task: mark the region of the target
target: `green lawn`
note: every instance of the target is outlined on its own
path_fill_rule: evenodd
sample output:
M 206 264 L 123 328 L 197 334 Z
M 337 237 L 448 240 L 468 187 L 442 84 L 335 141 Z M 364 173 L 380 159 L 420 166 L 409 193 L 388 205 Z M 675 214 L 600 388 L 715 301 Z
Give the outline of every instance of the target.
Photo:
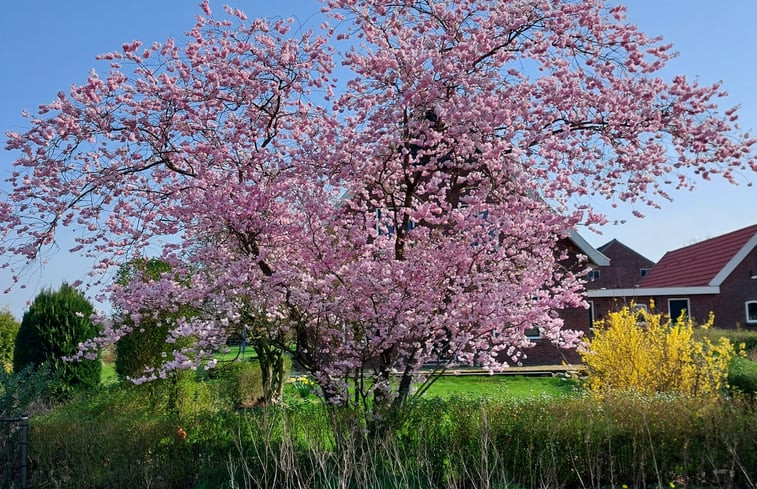
M 234 347 L 229 347 L 229 351 L 224 353 L 219 353 L 214 356 L 219 361 L 248 360 L 246 359 L 256 358 L 255 350 L 248 346 L 247 346 L 243 355 L 240 350 L 240 346 L 232 346 Z
M 457 395 L 484 396 L 495 398 L 524 398 L 541 396 L 545 395 L 550 396 L 571 395 L 577 393 L 581 387 L 574 381 L 559 377 L 543 377 L 502 375 L 496 376 L 457 376 L 451 375 L 441 377 L 430 387 L 425 396 L 451 397 Z
M 483 396 L 494 398 L 525 398 L 543 396 L 552 396 L 571 395 L 580 391 L 580 387 L 576 381 L 558 377 L 546 377 L 507 375 L 480 376 L 466 375 L 445 375 L 436 380 L 426 393 L 424 397 Z M 255 358 L 255 351 L 248 347 L 243 355 L 238 347 L 230 347 L 229 352 L 216 354 L 216 358 L 222 362 Z M 117 381 L 117 377 L 113 363 L 103 362 L 101 380 L 104 385 Z M 297 393 L 288 385 L 287 394 L 297 396 Z
M 115 366 L 113 363 L 109 363 L 103 362 L 102 364 L 101 375 L 100 379 L 102 384 L 108 384 L 116 382 L 118 380 L 117 375 L 115 370 Z

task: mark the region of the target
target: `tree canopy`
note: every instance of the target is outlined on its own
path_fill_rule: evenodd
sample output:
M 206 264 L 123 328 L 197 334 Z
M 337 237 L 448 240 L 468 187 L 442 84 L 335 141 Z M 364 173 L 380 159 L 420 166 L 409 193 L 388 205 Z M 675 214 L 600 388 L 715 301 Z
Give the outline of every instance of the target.
M 214 17 L 207 2 L 188 38 L 143 46 L 137 41 L 101 57 L 111 68 L 103 77 L 93 71 L 87 82 L 41 107 L 26 133 L 9 133 L 8 149 L 18 151 L 11 200 L 0 205 L 1 252 L 33 259 L 53 242 L 61 225 L 82 229 L 75 251 L 99 257 L 98 274 L 143 254 L 159 238 L 168 244 L 160 257 L 174 273 L 109 288 L 110 300 L 137 325 L 148 302 L 168 312 L 191 306 L 192 317 L 174 317 L 168 341 L 191 335 L 196 340 L 163 366 L 167 370 L 195 365 L 224 343 L 227 331 L 255 317 L 256 328 L 316 377 L 331 403 L 358 403 L 391 399 L 397 394 L 389 376 L 400 375 L 399 399 L 405 399 L 410 381 L 424 363 L 476 363 L 495 368 L 516 360 L 529 342 L 523 331 L 537 325 L 543 336 L 564 347 L 575 344 L 578 334 L 564 329 L 555 311 L 583 304 L 581 270 L 566 270 L 558 243 L 574 225 L 603 222 L 590 203 L 599 197 L 655 204 L 669 187 L 692 188 L 692 174 L 733 179 L 734 172 L 757 170 L 751 137 L 738 134 L 735 109 L 718 112 L 719 85 L 703 86 L 680 75 L 666 82 L 659 72 L 675 53 L 659 39 L 651 39 L 624 20 L 624 9 L 599 0 L 532 0 L 521 2 L 469 0 L 411 0 L 390 4 L 380 0 L 329 0 L 323 3 L 324 25 L 316 32 L 299 32 L 286 20 L 248 19 L 236 9 Z M 117 341 L 121 327 L 114 323 L 97 343 Z

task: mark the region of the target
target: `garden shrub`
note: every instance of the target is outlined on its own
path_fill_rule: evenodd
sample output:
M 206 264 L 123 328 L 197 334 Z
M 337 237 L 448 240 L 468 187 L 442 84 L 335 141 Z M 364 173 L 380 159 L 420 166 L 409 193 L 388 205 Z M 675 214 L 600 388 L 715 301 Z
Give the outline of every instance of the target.
M 119 324 L 129 329 L 127 333 L 120 337 L 115 346 L 115 369 L 119 379 L 136 378 L 142 377 L 147 369 L 157 369 L 165 362 L 167 358 L 171 358 L 173 350 L 186 346 L 190 343 L 190 339 L 184 338 L 172 343 L 165 341 L 169 336 L 171 319 L 190 312 L 184 310 L 169 312 L 158 311 L 156 316 L 150 306 L 146 304 L 144 313 L 138 325 L 134 324 L 130 317 L 124 316 L 117 311 L 114 318 Z M 162 274 L 170 272 L 171 268 L 167 263 L 158 259 L 138 258 L 124 265 L 119 269 L 116 283 L 122 286 L 127 286 L 136 280 L 147 281 L 160 279 Z
M 757 362 L 741 357 L 737 357 L 733 358 L 730 364 L 728 374 L 728 383 L 732 391 L 741 393 L 753 397 L 757 396 Z
M 230 405 L 233 409 L 257 405 L 263 397 L 263 387 L 260 369 L 256 361 L 242 360 L 219 365 L 208 372 L 209 377 L 214 380 L 210 387 L 221 403 Z
M 0 417 L 14 417 L 23 413 L 31 415 L 47 411 L 53 406 L 61 401 L 56 391 L 60 383 L 60 372 L 52 371 L 47 364 L 37 367 L 29 365 L 21 370 L 11 373 L 0 370 Z
M 14 370 L 19 371 L 30 365 L 37 367 L 45 362 L 52 371 L 60 373 L 59 391 L 67 391 L 73 386 L 94 387 L 100 383 L 101 365 L 99 357 L 83 359 L 79 361 L 66 361 L 63 357 L 76 355 L 80 343 L 97 335 L 100 329 L 89 319 L 93 312 L 93 305 L 71 286 L 64 283 L 58 291 L 44 290 L 35 298 L 29 310 L 24 314 L 16 339 L 13 358 Z
M 13 371 L 13 353 L 15 344 L 15 340 L 19 329 L 19 324 L 9 310 L 0 310 L 0 370 L 9 373 Z
M 705 337 L 698 339 L 694 337 L 694 323 L 685 316 L 672 320 L 661 314 L 650 313 L 643 309 L 634 311 L 632 306 L 610 313 L 607 320 L 598 322 L 593 338 L 588 342 L 581 356 L 588 369 L 588 385 L 593 392 L 601 394 L 614 390 L 632 391 L 649 395 L 662 392 L 674 392 L 709 397 L 718 395 L 726 383 L 729 363 L 734 354 L 734 347 L 726 338 L 720 338 L 716 343 Z M 707 329 L 712 323 L 712 318 L 700 328 Z

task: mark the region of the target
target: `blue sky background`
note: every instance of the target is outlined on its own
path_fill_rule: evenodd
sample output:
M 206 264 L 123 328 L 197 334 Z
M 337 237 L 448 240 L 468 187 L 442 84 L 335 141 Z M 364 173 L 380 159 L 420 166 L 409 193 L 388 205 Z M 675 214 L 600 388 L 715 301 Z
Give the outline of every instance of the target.
M 125 1 L 83 0 L 36 0 L 32 2 L 9 0 L 4 2 L 0 22 L 0 131 L 0 145 L 5 147 L 5 130 L 24 132 L 27 123 L 19 114 L 25 109 L 34 112 L 39 104 L 51 101 L 59 90 L 67 90 L 71 84 L 84 82 L 91 67 L 105 73 L 107 66 L 94 60 L 95 55 L 118 49 L 125 42 L 140 39 L 146 44 L 172 37 L 179 39 L 190 29 L 198 12 L 199 0 L 133 0 Z M 663 0 L 627 0 L 629 20 L 651 35 L 662 35 L 681 55 L 665 69 L 666 78 L 679 73 L 710 83 L 722 80 L 730 95 L 723 106 L 741 105 L 741 127 L 757 133 L 757 3 L 753 0 Z M 631 216 L 632 207 L 610 208 L 605 202 L 597 201 L 595 206 L 607 212 L 611 220 L 627 221 L 620 225 L 604 226 L 601 235 L 582 230 L 585 239 L 596 246 L 616 238 L 653 260 L 658 260 L 666 251 L 757 223 L 757 173 L 739 175 L 741 185 L 733 186 L 721 181 L 702 182 L 694 193 L 673 193 L 673 202 L 664 202 L 659 210 L 638 208 L 647 215 L 643 220 Z M 64 245 L 45 266 L 29 269 L 25 275 L 26 289 L 15 288 L 8 296 L 1 293 L 11 283 L 8 271 L 0 271 L 0 307 L 7 306 L 19 319 L 32 298 L 44 287 L 56 287 L 63 281 L 85 280 L 89 264 L 67 254 Z M 267 16 L 295 17 L 307 28 L 317 28 L 320 5 L 316 0 L 226 0 L 229 4 L 246 12 L 248 17 Z M 0 179 L 7 179 L 14 156 L 0 148 Z M 212 1 L 212 8 L 220 12 L 222 1 Z M 0 199 L 9 186 L 0 182 Z

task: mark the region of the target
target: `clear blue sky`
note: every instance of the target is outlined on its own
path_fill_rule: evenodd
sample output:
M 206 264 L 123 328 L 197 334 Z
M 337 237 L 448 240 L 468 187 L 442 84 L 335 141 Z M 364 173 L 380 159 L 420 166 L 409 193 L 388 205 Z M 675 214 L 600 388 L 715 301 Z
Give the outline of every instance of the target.
M 85 80 L 91 67 L 104 72 L 107 67 L 93 60 L 96 54 L 118 49 L 123 42 L 139 39 L 148 44 L 172 36 L 179 39 L 193 24 L 200 0 L 131 0 L 124 2 L 93 0 L 40 0 L 25 2 L 5 1 L 0 19 L 0 59 L 3 67 L 0 75 L 0 145 L 5 146 L 4 130 L 25 131 L 25 120 L 19 115 L 24 108 L 33 112 L 39 104 L 52 100 L 58 91 Z M 741 128 L 757 132 L 757 10 L 755 0 L 726 0 L 720 3 L 709 0 L 627 0 L 629 19 L 649 34 L 660 35 L 673 44 L 680 55 L 666 70 L 666 76 L 681 73 L 708 83 L 722 80 L 729 95 L 726 105 L 741 105 Z M 640 220 L 631 216 L 631 208 L 607 209 L 603 202 L 597 202 L 598 207 L 607 211 L 611 219 L 628 221 L 621 225 L 604 227 L 602 235 L 581 232 L 596 247 L 615 237 L 653 260 L 657 260 L 668 250 L 757 223 L 757 173 L 741 175 L 742 185 L 735 187 L 719 181 L 703 182 L 695 192 L 673 194 L 674 201 L 658 210 L 639 208 L 647 217 Z M 86 278 L 87 264 L 67 255 L 65 247 L 51 256 L 48 264 L 29 271 L 26 276 L 27 289 L 16 289 L 9 295 L 0 295 L 0 308 L 7 305 L 19 319 L 29 301 L 43 287 L 57 287 L 64 279 L 70 282 Z M 229 4 L 245 11 L 250 16 L 293 16 L 308 27 L 317 27 L 320 4 L 314 0 L 226 0 Z M 0 178 L 6 179 L 13 157 L 11 153 L 0 149 Z M 0 270 L 0 292 L 10 284 L 10 277 Z M 211 1 L 212 9 L 221 11 L 222 1 Z M 8 188 L 3 182 L 0 186 L 0 199 Z M 746 187 L 748 180 L 755 186 Z

